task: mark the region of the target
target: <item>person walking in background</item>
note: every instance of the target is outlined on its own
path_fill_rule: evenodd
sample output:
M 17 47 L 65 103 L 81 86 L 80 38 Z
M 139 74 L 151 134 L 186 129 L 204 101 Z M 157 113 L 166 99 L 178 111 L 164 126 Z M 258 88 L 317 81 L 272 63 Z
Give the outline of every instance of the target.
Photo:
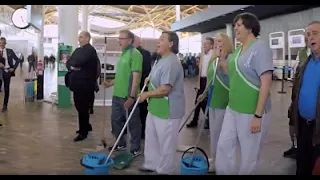
M 24 57 L 23 53 L 20 53 L 20 58 L 19 56 L 20 61 L 19 65 L 20 63 L 20 66 L 21 70 L 24 62 Z
M 30 73 L 32 68 L 33 70 L 32 71 L 35 71 L 36 67 L 36 63 L 37 59 L 36 54 L 35 52 L 32 52 L 32 54 L 28 56 L 27 60 L 28 60 L 29 65 L 29 69 L 28 72 Z
M 8 105 L 10 93 L 10 89 L 11 77 L 14 77 L 15 75 L 15 71 L 18 66 L 20 62 L 20 60 L 16 55 L 12 49 L 6 48 L 6 38 L 2 37 L 0 39 L 0 57 L 2 57 L 5 59 L 5 63 L 0 63 L 0 66 L 4 67 L 3 73 L 2 77 L 4 85 L 4 92 L 5 90 L 3 105 L 2 112 L 6 112 L 8 108 Z M 0 83 L 0 88 L 2 84 L 2 80 Z

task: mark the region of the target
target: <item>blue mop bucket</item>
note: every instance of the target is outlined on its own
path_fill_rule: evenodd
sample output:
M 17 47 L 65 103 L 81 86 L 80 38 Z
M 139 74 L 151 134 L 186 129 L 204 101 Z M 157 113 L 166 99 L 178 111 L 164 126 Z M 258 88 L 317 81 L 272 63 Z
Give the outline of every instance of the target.
M 91 153 L 84 156 L 83 157 L 80 161 L 80 163 L 85 169 L 85 175 L 109 175 L 110 170 L 114 163 L 113 159 L 110 157 L 107 163 L 106 160 L 108 155 L 100 153 Z
M 190 147 L 190 148 L 186 150 L 183 154 L 181 158 L 180 165 L 180 171 L 181 175 L 206 175 L 208 171 L 209 167 L 209 162 L 208 157 L 204 151 L 201 148 L 197 147 L 197 151 L 198 149 L 203 155 L 204 156 L 198 155 L 194 155 L 193 158 L 192 166 L 190 166 L 192 156 L 186 157 L 184 157 L 186 153 L 192 149 L 195 149 L 195 147 Z

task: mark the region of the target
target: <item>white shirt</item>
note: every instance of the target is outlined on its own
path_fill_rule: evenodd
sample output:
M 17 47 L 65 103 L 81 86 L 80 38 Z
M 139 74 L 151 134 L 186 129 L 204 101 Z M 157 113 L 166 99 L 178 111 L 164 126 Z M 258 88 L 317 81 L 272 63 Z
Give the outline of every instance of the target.
M 201 77 L 207 77 L 207 73 L 208 65 L 212 55 L 212 50 L 213 52 L 212 48 L 208 53 L 203 55 L 202 63 L 201 72 Z
M 5 57 L 5 67 L 3 68 L 7 69 L 10 68 L 8 61 L 8 58 L 6 48 L 2 49 L 3 50 L 0 49 L 1 52 L 2 50 L 2 55 L 4 59 Z

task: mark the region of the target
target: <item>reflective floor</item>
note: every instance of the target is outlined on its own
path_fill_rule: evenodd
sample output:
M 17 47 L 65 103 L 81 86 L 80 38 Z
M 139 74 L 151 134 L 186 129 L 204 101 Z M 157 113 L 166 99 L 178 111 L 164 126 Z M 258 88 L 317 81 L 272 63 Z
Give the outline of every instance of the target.
M 73 139 L 76 135 L 77 125 L 77 115 L 74 108 L 66 110 L 58 109 L 49 103 L 39 102 L 27 103 L 23 103 L 24 88 L 23 78 L 28 76 L 27 69 L 27 64 L 25 64 L 22 70 L 17 69 L 17 76 L 12 79 L 11 90 L 11 94 L 9 104 L 9 111 L 5 114 L 0 114 L 0 121 L 5 125 L 0 130 L 0 174 L 83 174 L 83 169 L 79 163 L 79 161 L 84 154 L 94 151 L 101 138 L 102 127 L 103 119 L 107 120 L 106 134 L 108 145 L 111 145 L 114 141 L 110 132 L 110 108 L 95 107 L 95 113 L 91 117 L 93 131 L 84 142 L 73 143 Z M 272 90 L 273 109 L 269 132 L 264 144 L 257 172 L 257 174 L 295 174 L 295 161 L 282 157 L 282 153 L 290 147 L 290 142 L 288 132 L 288 119 L 286 118 L 291 88 L 286 85 L 285 90 L 290 91 L 286 94 L 278 94 L 280 87 L 280 82 L 274 82 Z M 191 109 L 194 102 L 195 92 L 193 88 L 195 83 L 195 79 L 187 79 L 185 83 L 185 91 L 187 99 L 187 112 Z M 55 70 L 46 69 L 45 77 L 46 83 L 45 94 L 47 95 L 56 90 L 56 75 Z M 180 135 L 180 145 L 192 145 L 195 141 L 198 129 L 184 129 Z M 130 168 L 123 170 L 112 170 L 111 174 L 141 174 L 138 170 L 143 160 L 143 155 L 141 155 L 131 164 Z M 201 147 L 209 152 L 208 130 L 206 130 L 202 136 Z M 181 153 L 177 153 L 177 173 L 179 173 L 179 164 Z M 3 91 L 0 95 L 0 103 L 3 99 Z M 104 118 L 104 111 L 106 111 L 107 117 Z

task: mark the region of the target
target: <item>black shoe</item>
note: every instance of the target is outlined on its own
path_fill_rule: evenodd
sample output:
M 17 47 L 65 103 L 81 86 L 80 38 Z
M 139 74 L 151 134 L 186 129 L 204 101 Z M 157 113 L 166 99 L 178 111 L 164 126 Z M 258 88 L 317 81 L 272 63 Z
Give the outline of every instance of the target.
M 188 124 L 185 126 L 188 128 L 193 128 L 197 127 L 198 124 L 197 121 L 194 120 L 192 121 Z
M 74 140 L 74 142 L 81 141 L 87 138 L 87 135 L 83 135 L 79 134 Z
M 4 127 L 2 126 L 4 125 L 0 124 L 0 128 Z
M 8 110 L 7 106 L 5 106 L 2 108 L 2 112 L 6 112 Z
M 90 123 L 88 131 L 91 132 L 93 130 L 91 125 Z M 78 135 L 80 131 L 78 130 L 76 132 Z
M 283 156 L 288 158 L 292 158 L 295 159 L 296 158 L 297 148 L 293 147 L 283 153 Z
M 94 114 L 94 112 L 93 108 L 90 108 L 89 113 L 90 114 Z

